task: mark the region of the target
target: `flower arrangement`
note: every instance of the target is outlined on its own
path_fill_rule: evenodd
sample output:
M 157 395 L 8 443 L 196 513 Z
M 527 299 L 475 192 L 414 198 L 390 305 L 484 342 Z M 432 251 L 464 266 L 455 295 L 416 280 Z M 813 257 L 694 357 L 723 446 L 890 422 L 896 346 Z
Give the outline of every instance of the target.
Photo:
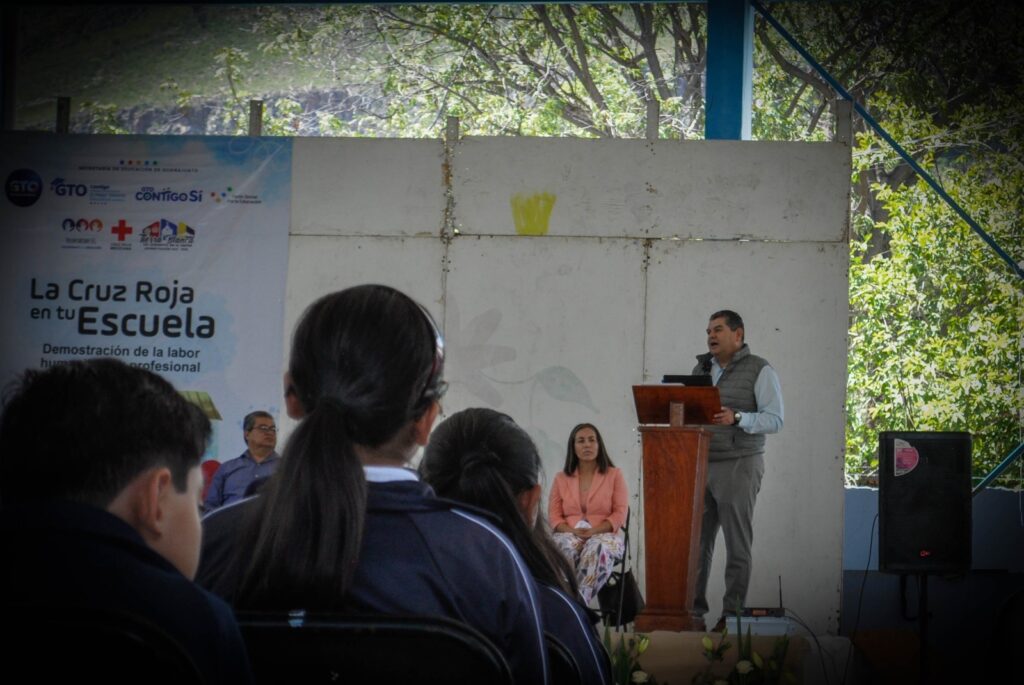
M 783 683 L 795 684 L 797 682 L 793 672 L 783 665 L 789 644 L 789 637 L 783 634 L 775 642 L 771 655 L 766 658 L 753 650 L 751 632 L 749 626 L 745 638 L 742 632 L 741 617 L 737 611 L 736 618 L 736 630 L 738 637 L 738 659 L 732 670 L 725 676 L 716 675 L 713 671 L 715 664 L 723 661 L 725 652 L 732 646 L 727 640 L 729 633 L 727 626 L 722 632 L 716 645 L 710 635 L 705 635 L 702 639 L 702 653 L 709 663 L 704 671 L 695 675 L 691 682 L 695 685 L 777 685 Z
M 604 634 L 604 643 L 611 657 L 612 683 L 616 685 L 629 685 L 643 683 L 651 685 L 657 685 L 656 679 L 639 667 L 639 658 L 646 650 L 650 643 L 650 638 L 646 635 L 638 633 L 628 637 L 622 636 L 615 645 L 612 645 L 611 633 L 609 628 L 606 624 Z

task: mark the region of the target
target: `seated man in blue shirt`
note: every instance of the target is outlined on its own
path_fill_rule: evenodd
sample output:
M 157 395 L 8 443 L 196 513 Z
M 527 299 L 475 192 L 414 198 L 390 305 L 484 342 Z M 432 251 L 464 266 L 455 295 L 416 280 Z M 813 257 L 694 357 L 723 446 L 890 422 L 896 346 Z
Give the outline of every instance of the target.
M 26 371 L 0 414 L 0 547 L 6 551 L 0 570 L 0 610 L 8 619 L 8 630 L 17 628 L 16 616 L 126 615 L 136 622 L 154 626 L 179 644 L 206 683 L 249 683 L 252 678 L 238 626 L 228 605 L 191 582 L 198 565 L 201 531 L 198 509 L 202 482 L 199 461 L 211 432 L 207 417 L 159 376 L 112 359 L 94 359 L 55 366 L 44 371 Z M 57 668 L 89 680 L 88 674 L 79 673 L 74 644 L 54 644 L 38 636 L 14 634 L 13 652 L 48 676 Z M 43 666 L 33 660 L 37 649 L 58 658 Z
M 255 411 L 245 416 L 243 424 L 243 436 L 248 448 L 242 455 L 224 463 L 217 469 L 207 492 L 204 504 L 204 510 L 209 511 L 242 499 L 246 496 L 251 485 L 257 481 L 265 481 L 274 471 L 280 458 L 275 451 L 277 436 L 277 430 L 273 417 L 265 411 Z

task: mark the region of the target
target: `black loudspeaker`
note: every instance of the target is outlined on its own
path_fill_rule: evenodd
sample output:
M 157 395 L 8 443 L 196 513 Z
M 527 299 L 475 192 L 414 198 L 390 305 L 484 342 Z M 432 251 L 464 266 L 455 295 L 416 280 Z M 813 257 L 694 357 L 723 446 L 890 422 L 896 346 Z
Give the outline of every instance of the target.
M 879 571 L 893 573 L 967 573 L 971 564 L 972 518 L 971 465 L 972 443 L 971 434 L 962 432 L 881 432 L 879 439 Z

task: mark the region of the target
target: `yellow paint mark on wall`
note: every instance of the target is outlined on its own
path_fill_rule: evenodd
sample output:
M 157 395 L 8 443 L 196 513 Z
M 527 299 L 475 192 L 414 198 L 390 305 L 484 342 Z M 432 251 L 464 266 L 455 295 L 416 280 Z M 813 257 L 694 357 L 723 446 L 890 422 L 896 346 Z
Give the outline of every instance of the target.
M 516 233 L 520 235 L 535 236 L 547 235 L 549 226 L 549 219 L 557 197 L 553 194 L 545 192 L 532 194 L 518 193 L 511 196 L 510 201 Z

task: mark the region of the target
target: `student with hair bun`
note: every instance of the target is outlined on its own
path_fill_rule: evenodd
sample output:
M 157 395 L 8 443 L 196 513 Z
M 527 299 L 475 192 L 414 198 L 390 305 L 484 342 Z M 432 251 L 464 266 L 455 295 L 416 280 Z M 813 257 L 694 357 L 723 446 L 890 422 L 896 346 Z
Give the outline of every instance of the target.
M 580 668 L 584 685 L 599 685 L 610 682 L 610 668 L 607 655 L 590 621 L 588 612 L 578 599 L 574 570 L 557 548 L 541 524 L 539 513 L 541 461 L 533 441 L 509 416 L 487 408 L 471 408 L 453 414 L 434 430 L 419 466 L 422 477 L 439 495 L 486 510 L 495 516 L 526 562 L 539 586 L 546 629 L 573 653 Z
M 464 622 L 487 636 L 506 655 L 516 683 L 545 683 L 547 668 L 537 589 L 525 564 L 504 534 L 484 518 L 436 498 L 406 465 L 418 447 L 426 443 L 443 391 L 444 342 L 426 310 L 398 290 L 378 285 L 363 285 L 324 296 L 307 309 L 295 329 L 285 382 L 287 414 L 299 422 L 283 450 L 281 464 L 260 495 L 212 512 L 204 521 L 207 538 L 198 580 L 242 609 L 322 611 L 446 616 Z

